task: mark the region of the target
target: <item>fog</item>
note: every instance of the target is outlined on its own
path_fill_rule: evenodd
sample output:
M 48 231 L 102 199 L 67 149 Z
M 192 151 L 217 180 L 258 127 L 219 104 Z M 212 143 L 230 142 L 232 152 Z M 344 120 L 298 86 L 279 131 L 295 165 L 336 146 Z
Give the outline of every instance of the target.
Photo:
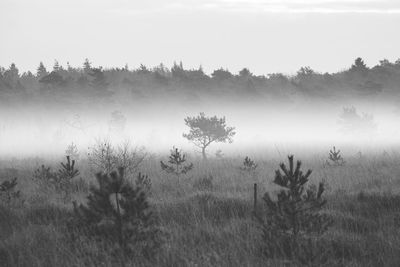
M 371 132 L 343 131 L 340 118 L 344 105 L 311 102 L 295 103 L 279 103 L 255 101 L 251 103 L 233 103 L 217 99 L 204 103 L 184 104 L 170 100 L 164 102 L 160 101 L 145 104 L 132 102 L 128 105 L 93 103 L 85 107 L 63 108 L 58 105 L 43 107 L 22 105 L 16 108 L 9 109 L 2 107 L 0 115 L 0 152 L 2 156 L 43 156 L 62 155 L 69 144 L 76 144 L 81 154 L 86 154 L 88 148 L 98 140 L 108 140 L 117 145 L 128 140 L 135 146 L 144 147 L 151 153 L 167 153 L 172 146 L 177 146 L 195 155 L 200 151 L 181 135 L 189 130 L 183 119 L 188 116 L 195 116 L 202 112 L 209 116 L 226 117 L 227 126 L 233 126 L 237 129 L 232 143 L 213 143 L 208 150 L 209 155 L 213 156 L 216 150 L 222 150 L 225 155 L 234 155 L 250 153 L 263 153 L 263 151 L 280 149 L 287 152 L 299 149 L 310 149 L 314 151 L 325 151 L 334 145 L 350 147 L 356 152 L 361 150 L 377 148 L 382 151 L 398 144 L 400 140 L 399 136 L 398 115 L 395 106 L 362 104 L 358 102 L 354 105 L 359 113 L 366 112 L 373 115 L 376 130 Z M 124 118 L 122 122 L 113 121 L 111 114 L 117 110 Z

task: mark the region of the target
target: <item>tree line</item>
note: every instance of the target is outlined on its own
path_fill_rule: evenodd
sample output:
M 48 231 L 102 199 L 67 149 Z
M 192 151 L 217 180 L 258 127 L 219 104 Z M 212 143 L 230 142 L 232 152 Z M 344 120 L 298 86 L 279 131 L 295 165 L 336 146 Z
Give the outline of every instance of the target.
M 307 96 L 315 96 L 348 95 L 348 93 L 363 95 L 378 95 L 386 89 L 397 89 L 400 81 L 400 59 L 394 62 L 383 59 L 375 67 L 368 67 L 361 58 L 357 58 L 349 68 L 336 73 L 320 73 L 308 67 L 303 67 L 294 75 L 285 75 L 281 73 L 274 73 L 266 75 L 254 75 L 249 69 L 244 68 L 236 74 L 222 68 L 215 70 L 209 75 L 204 72 L 201 66 L 196 69 L 185 69 L 182 63 L 175 63 L 170 69 L 162 64 L 152 68 L 142 65 L 135 69 L 130 69 L 127 65 L 120 68 L 104 68 L 100 66 L 94 66 L 87 58 L 81 67 L 73 67 L 69 64 L 65 67 L 55 61 L 52 68 L 47 68 L 41 61 L 35 72 L 28 71 L 21 74 L 16 64 L 11 64 L 8 68 L 0 67 L 0 96 L 50 96 L 75 95 L 107 97 L 124 92 L 128 92 L 136 97 L 150 97 L 157 96 L 161 92 L 173 92 L 179 94 L 186 94 L 190 92 L 197 94 L 246 95 L 263 96 L 261 95 L 276 96 L 297 93 Z

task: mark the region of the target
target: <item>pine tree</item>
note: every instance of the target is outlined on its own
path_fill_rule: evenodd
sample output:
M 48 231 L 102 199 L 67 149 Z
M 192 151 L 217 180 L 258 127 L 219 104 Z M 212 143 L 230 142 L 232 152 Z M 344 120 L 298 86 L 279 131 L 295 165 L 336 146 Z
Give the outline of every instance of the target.
M 329 162 L 328 160 L 326 161 L 327 165 L 332 166 L 342 166 L 346 163 L 345 162 L 342 156 L 340 155 L 341 151 L 339 150 L 336 151 L 335 145 L 331 151 L 330 149 L 329 158 Z
M 289 168 L 283 163 L 280 164 L 281 171 L 276 169 L 274 183 L 283 188 L 277 195 L 277 200 L 273 200 L 267 192 L 263 198 L 266 208 L 266 212 L 263 217 L 259 214 L 255 214 L 260 224 L 263 233 L 262 235 L 265 247 L 264 252 L 269 257 L 281 257 L 288 258 L 292 260 L 308 261 L 313 260 L 304 256 L 304 252 L 310 248 L 308 243 L 311 242 L 313 235 L 320 235 L 325 232 L 332 222 L 330 218 L 320 212 L 326 201 L 322 197 L 325 188 L 323 183 L 320 183 L 318 187 L 314 185 L 307 188 L 306 190 L 305 186 L 312 172 L 310 169 L 305 174 L 301 170 L 301 162 L 298 160 L 295 166 L 293 156 L 288 156 Z
M 92 68 L 91 63 L 92 62 L 89 62 L 88 58 L 86 58 L 83 64 L 83 70 L 85 74 L 89 74 Z
M 12 202 L 20 198 L 20 191 L 16 189 L 17 183 L 18 185 L 17 178 L 16 177 L 10 180 L 5 180 L 4 182 L 0 183 L 0 200 L 7 205 L 13 204 L 12 203 Z
M 165 172 L 174 174 L 178 177 L 183 174 L 185 174 L 190 171 L 193 167 L 193 163 L 185 164 L 186 160 L 186 156 L 182 151 L 177 148 L 174 147 L 170 152 L 170 154 L 168 162 L 170 164 L 167 164 L 162 161 L 160 161 L 161 167 Z
M 90 85 L 98 92 L 101 94 L 103 94 L 107 93 L 108 84 L 106 78 L 102 69 L 102 67 L 98 67 L 100 68 L 91 68 L 91 71 L 88 73 L 92 78 Z
M 55 59 L 53 67 L 53 71 L 56 72 L 60 71 L 60 66 L 58 61 L 56 60 Z
M 98 183 L 98 187 L 92 187 L 88 197 L 87 205 L 77 205 L 74 201 L 74 209 L 78 225 L 84 228 L 89 235 L 96 236 L 100 236 L 118 245 L 123 254 L 127 256 L 138 255 L 136 256 L 144 255 L 150 259 L 161 242 L 160 235 L 160 231 L 157 226 L 157 221 L 155 216 L 150 210 L 146 194 L 140 186 L 134 188 L 126 181 L 125 177 L 124 168 L 119 168 L 118 171 L 114 171 L 109 174 L 97 173 L 96 178 Z
M 66 156 L 67 162 L 65 163 L 61 162 L 61 167 L 58 172 L 58 174 L 63 178 L 61 179 L 71 180 L 77 176 L 79 175 L 79 170 L 75 169 L 75 160 L 70 161 L 70 156 Z
M 40 62 L 38 69 L 37 67 L 37 72 L 36 77 L 40 79 L 41 78 L 49 74 L 47 71 L 45 66 L 44 66 L 43 62 Z
M 63 193 L 64 195 L 64 200 L 68 200 L 70 196 L 72 188 L 72 183 L 74 178 L 80 175 L 79 171 L 75 167 L 75 160 L 70 161 L 70 156 L 66 156 L 67 161 L 66 163 L 60 162 L 61 166 L 56 176 L 57 180 L 54 185 L 56 190 Z
M 251 172 L 255 171 L 258 165 L 252 160 L 247 156 L 246 156 L 243 162 L 243 164 L 240 168 L 242 171 Z

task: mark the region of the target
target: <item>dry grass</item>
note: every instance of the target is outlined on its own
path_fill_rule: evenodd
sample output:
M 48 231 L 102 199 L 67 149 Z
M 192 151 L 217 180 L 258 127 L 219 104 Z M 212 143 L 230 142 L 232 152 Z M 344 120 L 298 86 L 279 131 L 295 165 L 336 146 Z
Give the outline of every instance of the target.
M 261 245 L 260 231 L 251 216 L 252 207 L 253 183 L 259 183 L 260 196 L 265 191 L 273 192 L 278 189 L 272 184 L 274 172 L 282 158 L 254 158 L 258 165 L 256 176 L 246 175 L 237 168 L 242 164 L 243 158 L 222 159 L 205 163 L 195 161 L 193 171 L 182 177 L 178 183 L 175 177 L 162 173 L 159 164 L 159 158 L 153 156 L 141 164 L 140 171 L 149 175 L 152 180 L 152 188 L 150 201 L 159 217 L 162 229 L 167 233 L 165 244 L 152 261 L 136 258 L 123 263 L 109 251 L 111 245 L 100 241 L 96 242 L 81 236 L 74 240 L 69 237 L 65 223 L 72 214 L 72 205 L 62 202 L 55 193 L 40 191 L 31 178 L 37 164 L 45 162 L 29 160 L 14 161 L 12 165 L 17 171 L 20 183 L 19 187 L 26 201 L 23 207 L 8 207 L 0 206 L 0 266 L 290 266 L 290 264 L 265 258 L 260 249 Z M 334 218 L 335 222 L 323 239 L 330 252 L 328 266 L 397 266 L 400 261 L 400 197 L 398 193 L 400 181 L 400 167 L 397 163 L 400 159 L 396 155 L 388 156 L 373 156 L 361 158 L 346 158 L 347 164 L 342 167 L 326 167 L 322 165 L 325 157 L 295 155 L 303 160 L 304 168 L 312 168 L 311 184 L 324 179 L 328 184 L 326 212 Z M 193 186 L 198 179 L 209 175 L 213 176 L 213 186 L 205 191 Z M 87 162 L 83 160 L 76 164 L 82 176 L 90 183 L 94 181 Z M 79 202 L 85 201 L 85 192 L 76 192 L 72 197 Z M 0 162 L 1 167 L 10 166 L 10 162 Z M 50 165 L 57 161 L 49 161 Z

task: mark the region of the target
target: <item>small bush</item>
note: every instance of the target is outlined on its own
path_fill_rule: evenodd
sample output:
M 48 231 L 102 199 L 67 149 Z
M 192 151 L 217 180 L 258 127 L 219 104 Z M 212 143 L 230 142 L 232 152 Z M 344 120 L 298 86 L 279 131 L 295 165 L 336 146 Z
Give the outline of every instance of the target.
M 172 173 L 178 177 L 183 174 L 185 174 L 191 170 L 193 169 L 193 163 L 185 164 L 186 160 L 186 156 L 182 151 L 177 148 L 174 147 L 170 152 L 170 154 L 168 162 L 170 164 L 167 164 L 162 161 L 160 161 L 161 167 L 161 169 L 168 173 Z
M 47 193 L 48 190 L 53 190 L 58 193 L 61 193 L 64 200 L 65 201 L 70 199 L 72 193 L 74 192 L 87 190 L 87 185 L 85 181 L 81 179 L 77 180 L 76 177 L 80 174 L 78 169 L 76 169 L 75 164 L 75 160 L 71 160 L 70 156 L 66 156 L 66 163 L 61 162 L 60 165 L 61 165 L 57 172 L 52 171 L 50 167 L 43 165 L 35 171 L 33 176 L 34 180 L 38 183 L 42 190 L 43 190 Z
M 346 163 L 345 162 L 343 158 L 340 153 L 342 152 L 340 150 L 336 150 L 335 145 L 331 151 L 330 149 L 329 157 L 326 163 L 329 166 L 342 166 Z
M 64 194 L 66 199 L 67 198 L 68 198 L 72 192 L 73 188 L 73 179 L 79 175 L 79 171 L 75 167 L 75 160 L 71 161 L 69 156 L 66 156 L 67 162 L 65 163 L 60 162 L 61 166 L 61 167 L 58 171 L 57 178 L 58 178 L 55 184 L 55 187 L 57 191 L 65 193 Z
M 254 172 L 256 169 L 258 165 L 252 160 L 247 156 L 246 156 L 243 162 L 243 164 L 240 168 L 240 170 L 247 172 Z
M 122 144 L 116 147 L 113 146 L 110 141 L 106 140 L 102 141 L 99 141 L 93 146 L 89 148 L 88 158 L 92 169 L 96 172 L 110 173 L 114 170 L 118 168 L 119 166 L 124 168 L 127 175 L 132 175 L 136 173 L 140 165 L 144 160 L 147 156 L 143 148 L 132 148 L 129 142 L 125 142 Z
M 17 178 L 12 178 L 14 179 L 3 181 L 5 182 L 0 183 L 0 201 L 5 204 L 8 205 L 16 204 L 17 202 L 21 200 L 20 191 L 16 189 L 17 183 Z
M 133 188 L 125 179 L 124 168 L 119 168 L 118 171 L 114 171 L 109 174 L 104 174 L 98 173 L 96 176 L 99 187 L 91 187 L 87 205 L 78 205 L 74 201 L 74 209 L 76 217 L 76 224 L 79 228 L 83 228 L 88 235 L 95 237 L 101 237 L 108 241 L 118 245 L 118 251 L 122 252 L 124 256 L 139 256 L 143 255 L 148 258 L 151 258 L 161 243 L 160 235 L 160 231 L 157 226 L 157 219 L 151 211 L 148 203 L 146 194 L 141 187 L 137 187 Z
M 331 224 L 332 220 L 320 212 L 326 201 L 322 197 L 324 190 L 324 184 L 320 182 L 319 186 L 310 186 L 307 190 L 305 187 L 312 170 L 308 170 L 305 174 L 301 171 L 301 162 L 298 160 L 295 167 L 294 163 L 294 157 L 289 155 L 289 168 L 283 163 L 280 164 L 281 171 L 276 169 L 274 183 L 284 188 L 277 194 L 277 200 L 273 200 L 266 192 L 263 198 L 266 208 L 266 215 L 255 214 L 262 230 L 262 238 L 264 242 L 264 252 L 268 258 L 283 258 L 302 263 L 313 264 L 324 259 L 323 254 L 326 252 L 314 250 L 319 247 L 314 245 L 318 240 L 313 237 L 323 234 Z

